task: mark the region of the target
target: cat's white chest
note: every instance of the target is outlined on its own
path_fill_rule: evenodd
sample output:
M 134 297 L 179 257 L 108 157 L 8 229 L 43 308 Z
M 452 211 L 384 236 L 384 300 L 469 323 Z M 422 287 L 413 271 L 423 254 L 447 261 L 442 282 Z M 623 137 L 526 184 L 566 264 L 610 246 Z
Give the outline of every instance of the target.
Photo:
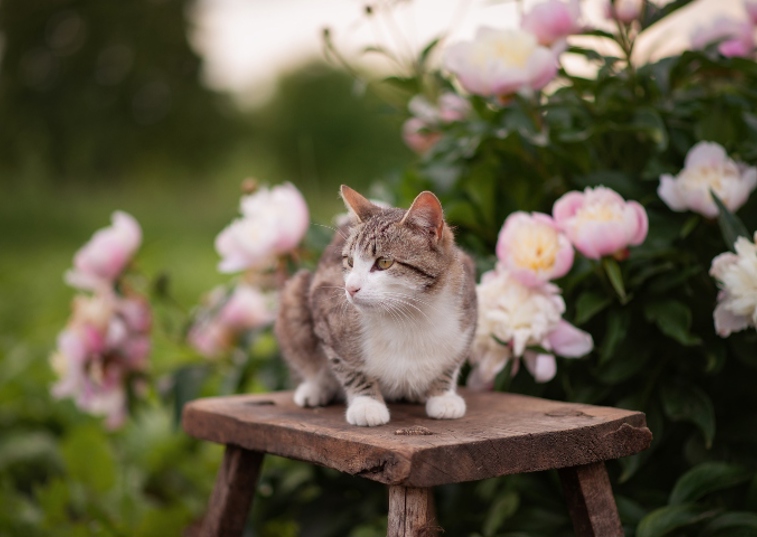
M 389 399 L 399 399 L 422 400 L 431 382 L 442 374 L 449 365 L 458 361 L 466 346 L 468 337 L 461 329 L 457 305 L 449 298 L 441 296 L 434 308 L 425 308 L 424 314 L 412 319 L 388 317 L 366 319 L 363 324 L 363 347 L 366 372 L 378 380 L 383 395 Z

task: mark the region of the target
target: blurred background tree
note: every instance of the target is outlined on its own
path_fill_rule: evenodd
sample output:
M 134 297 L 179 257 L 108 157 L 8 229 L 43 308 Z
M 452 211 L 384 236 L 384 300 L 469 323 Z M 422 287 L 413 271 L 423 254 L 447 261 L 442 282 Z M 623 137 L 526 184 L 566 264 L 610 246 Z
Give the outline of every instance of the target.
M 138 0 L 131 2 L 72 0 L 11 0 L 0 3 L 0 28 L 4 41 L 2 62 L 0 66 L 0 114 L 4 126 L 0 133 L 0 165 L 7 170 L 25 166 L 50 172 L 56 181 L 89 179 L 112 180 L 158 163 L 186 170 L 211 164 L 236 133 L 236 123 L 224 99 L 199 85 L 200 59 L 187 44 L 185 12 L 189 3 L 184 0 Z
M 275 173 L 261 180 L 293 180 L 310 192 L 322 188 L 335 192 L 335 186 L 354 177 L 359 183 L 398 167 L 410 157 L 397 136 L 398 122 L 391 120 L 375 99 L 363 99 L 353 89 L 353 81 L 343 73 L 313 63 L 285 76 L 273 101 L 257 110 L 242 112 L 228 97 L 205 88 L 201 80 L 201 61 L 187 40 L 189 0 L 136 0 L 132 2 L 81 0 L 7 0 L 0 3 L 0 30 L 3 42 L 0 69 L 0 167 L 6 177 L 18 177 L 19 170 L 46 175 L 55 183 L 124 181 L 139 175 L 160 176 L 165 180 L 216 175 L 233 154 L 235 183 L 248 173 Z

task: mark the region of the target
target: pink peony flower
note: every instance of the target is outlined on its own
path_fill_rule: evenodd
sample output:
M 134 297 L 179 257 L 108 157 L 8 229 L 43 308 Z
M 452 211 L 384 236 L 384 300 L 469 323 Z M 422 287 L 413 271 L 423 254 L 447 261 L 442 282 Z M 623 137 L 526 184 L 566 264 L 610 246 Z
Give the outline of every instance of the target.
M 558 226 L 567 236 L 577 250 L 589 259 L 598 259 L 603 256 L 621 253 L 630 245 L 639 245 L 645 240 L 648 229 L 648 220 L 646 212 L 640 204 L 634 201 L 626 202 L 617 192 L 602 186 L 594 188 L 586 188 L 584 192 L 570 191 L 556 201 L 553 208 L 553 217 Z
M 403 125 L 402 129 L 403 139 L 408 147 L 417 153 L 422 154 L 431 149 L 441 138 L 441 127 L 445 124 L 463 120 L 470 114 L 470 102 L 456 94 L 449 92 L 445 92 L 440 96 L 436 105 L 429 102 L 425 97 L 418 95 L 412 98 L 408 104 L 408 108 L 412 115 Z
M 713 315 L 716 331 L 721 337 L 727 337 L 733 332 L 740 331 L 750 327 L 757 327 L 757 232 L 752 243 L 744 237 L 739 237 L 735 244 L 736 253 L 727 252 L 719 255 L 713 259 L 710 271 L 710 275 L 717 280 L 721 290 L 718 296 L 718 302 Z
M 189 331 L 188 342 L 201 354 L 209 358 L 217 357 L 232 348 L 233 346 L 245 332 L 270 325 L 274 321 L 277 307 L 276 293 L 263 293 L 258 289 L 246 284 L 239 284 L 228 297 L 224 287 L 217 287 L 209 294 L 201 313 Z
M 661 177 L 657 192 L 659 196 L 672 210 L 680 212 L 690 210 L 709 218 L 717 218 L 719 211 L 710 193 L 712 189 L 730 211 L 735 212 L 746 202 L 750 194 L 757 186 L 757 169 L 737 163 L 728 157 L 722 146 L 711 142 L 699 142 L 687 153 L 684 168 L 676 177 L 666 174 Z
M 415 117 L 411 117 L 404 122 L 402 129 L 402 136 L 405 143 L 410 149 L 419 154 L 427 153 L 441 138 L 441 133 L 430 129 L 429 125 L 425 123 L 422 119 Z
M 125 212 L 117 211 L 112 215 L 112 226 L 98 230 L 88 242 L 74 256 L 74 268 L 66 273 L 65 279 L 68 284 L 79 289 L 94 290 L 112 286 L 114 282 L 122 273 L 141 244 L 141 228 L 135 219 Z
M 752 25 L 757 26 L 757 0 L 744 0 L 744 6 L 747 13 L 750 19 Z
M 644 0 L 615 0 L 614 2 L 611 0 L 607 0 L 605 7 L 605 18 L 619 21 L 624 24 L 630 24 L 639 18 L 642 12 L 644 5 Z
M 445 67 L 455 75 L 466 90 L 474 94 L 490 97 L 503 97 L 519 92 L 529 92 L 542 88 L 557 75 L 557 59 L 555 53 L 548 48 L 540 45 L 533 34 L 524 30 L 510 29 L 499 30 L 483 27 L 478 30 L 474 40 L 456 43 L 447 49 L 444 60 Z
M 150 349 L 149 333 L 151 322 L 148 302 L 141 297 L 120 297 L 111 292 L 107 291 L 90 296 L 78 296 L 74 299 L 72 316 L 66 328 L 59 334 L 57 348 L 51 357 L 51 365 L 60 378 L 52 388 L 52 395 L 58 398 L 71 397 L 82 411 L 106 417 L 106 425 L 110 428 L 120 427 L 127 415 L 127 386 L 134 374 L 145 370 Z
M 524 286 L 508 271 L 501 267 L 483 275 L 477 290 L 479 316 L 471 354 L 472 370 L 467 384 L 474 389 L 485 389 L 490 388 L 496 376 L 505 366 L 509 360 L 522 358 L 527 368 L 538 382 L 547 382 L 554 377 L 556 370 L 555 358 L 551 352 L 567 357 L 580 357 L 591 351 L 593 347 L 593 341 L 590 335 L 574 327 L 561 318 L 566 308 L 557 286 L 548 283 L 538 287 Z M 517 370 L 517 361 L 512 368 L 513 375 Z M 532 349 L 538 347 L 548 352 Z
M 242 217 L 234 221 L 217 236 L 215 246 L 222 259 L 218 267 L 221 272 L 229 273 L 253 268 L 257 269 L 266 268 L 272 265 L 277 257 L 294 249 L 303 238 L 309 226 L 309 212 L 303 196 L 290 182 L 271 188 L 262 188 L 253 194 L 243 196 L 241 202 Z
M 755 47 L 753 26 L 748 22 L 721 16 L 715 19 L 709 26 L 696 28 L 691 36 L 691 45 L 693 49 L 703 49 L 710 44 L 719 42 L 718 51 L 725 57 L 745 57 L 751 55 Z
M 572 266 L 574 257 L 573 246 L 565 235 L 560 231 L 552 218 L 546 214 L 538 213 L 515 212 L 508 217 L 500 231 L 496 249 L 497 256 L 504 268 L 524 286 L 538 286 L 550 280 L 565 276 Z
M 581 10 L 578 0 L 571 0 L 567 3 L 559 0 L 545 0 L 532 8 L 529 12 L 525 14 L 521 22 L 521 28 L 535 35 L 540 45 L 549 46 L 563 43 L 567 36 L 581 32 L 583 27 L 580 22 Z
M 275 318 L 276 302 L 273 294 L 266 294 L 254 287 L 244 284 L 240 284 L 235 289 L 232 295 L 219 312 L 219 318 L 223 324 L 237 330 L 247 330 L 264 327 L 272 323 Z

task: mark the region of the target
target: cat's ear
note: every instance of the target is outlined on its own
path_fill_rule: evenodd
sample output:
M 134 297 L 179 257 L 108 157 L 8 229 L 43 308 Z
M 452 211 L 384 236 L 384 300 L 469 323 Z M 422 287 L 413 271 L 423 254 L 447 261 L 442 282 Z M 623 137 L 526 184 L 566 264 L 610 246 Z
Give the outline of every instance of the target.
M 427 230 L 438 240 L 442 237 L 444 225 L 443 210 L 440 202 L 436 196 L 430 191 L 423 191 L 415 199 L 413 203 L 406 213 L 401 222 L 403 224 L 407 222 Z
M 347 208 L 357 218 L 358 222 L 363 222 L 381 209 L 353 189 L 345 185 L 341 185 L 340 190 L 341 196 L 344 201 Z

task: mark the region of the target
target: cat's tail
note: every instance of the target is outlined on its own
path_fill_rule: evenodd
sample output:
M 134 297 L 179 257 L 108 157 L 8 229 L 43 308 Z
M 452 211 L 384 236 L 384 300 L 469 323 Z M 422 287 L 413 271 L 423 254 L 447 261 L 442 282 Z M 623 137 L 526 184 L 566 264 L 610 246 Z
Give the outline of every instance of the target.
M 308 379 L 318 375 L 323 368 L 327 366 L 326 360 L 319 348 L 319 343 L 314 331 L 313 319 L 309 304 L 309 294 L 313 275 L 310 271 L 302 269 L 287 281 L 281 293 L 279 310 L 275 324 L 274 329 L 283 356 L 293 373 L 300 378 L 295 381 Z

